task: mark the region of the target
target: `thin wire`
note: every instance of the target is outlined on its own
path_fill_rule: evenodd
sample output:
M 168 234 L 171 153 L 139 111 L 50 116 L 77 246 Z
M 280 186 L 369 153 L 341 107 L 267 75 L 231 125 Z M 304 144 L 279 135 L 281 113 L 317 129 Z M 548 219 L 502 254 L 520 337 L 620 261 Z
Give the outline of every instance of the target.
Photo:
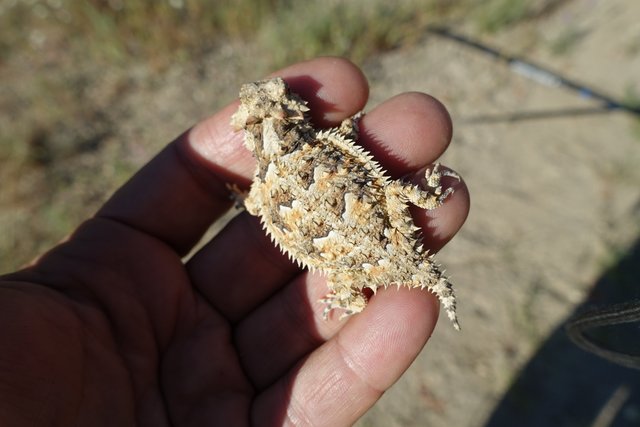
M 631 105 L 622 101 L 617 100 L 603 93 L 597 91 L 585 85 L 566 78 L 553 71 L 527 60 L 506 54 L 498 50 L 480 42 L 456 33 L 451 32 L 448 28 L 442 27 L 430 27 L 427 32 L 450 39 L 466 46 L 480 51 L 490 56 L 495 59 L 506 63 L 512 71 L 530 79 L 540 84 L 552 87 L 561 87 L 577 93 L 582 97 L 596 100 L 601 102 L 606 109 L 615 110 L 621 110 L 640 117 L 640 106 Z
M 568 322 L 566 326 L 566 331 L 571 340 L 580 347 L 610 361 L 629 368 L 640 369 L 640 354 L 634 354 L 611 350 L 596 343 L 588 337 L 585 333 L 599 327 L 636 322 L 640 322 L 640 300 L 633 301 L 609 306 L 586 312 L 575 317 Z

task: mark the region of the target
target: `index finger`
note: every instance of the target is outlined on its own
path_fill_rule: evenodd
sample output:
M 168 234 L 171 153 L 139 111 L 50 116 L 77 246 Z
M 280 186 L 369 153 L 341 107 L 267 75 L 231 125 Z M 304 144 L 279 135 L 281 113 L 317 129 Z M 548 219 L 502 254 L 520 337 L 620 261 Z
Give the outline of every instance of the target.
M 230 125 L 230 119 L 238 104 L 234 102 L 178 137 L 136 174 L 98 211 L 97 216 L 117 221 L 160 239 L 181 254 L 186 253 L 196 243 L 212 222 L 228 210 L 231 205 L 226 184 L 233 183 L 248 185 L 255 164 L 250 153 L 244 148 L 241 133 L 235 132 Z M 274 74 L 285 78 L 294 91 L 298 91 L 309 103 L 315 113 L 314 120 L 320 126 L 332 125 L 362 109 L 368 95 L 366 80 L 359 69 L 348 60 L 336 58 L 319 58 L 290 66 Z

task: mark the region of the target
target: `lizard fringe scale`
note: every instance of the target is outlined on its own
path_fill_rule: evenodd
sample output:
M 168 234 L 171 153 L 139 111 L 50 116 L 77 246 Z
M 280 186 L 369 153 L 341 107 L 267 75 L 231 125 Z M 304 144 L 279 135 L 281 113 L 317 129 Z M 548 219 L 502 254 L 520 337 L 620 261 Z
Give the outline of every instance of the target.
M 408 206 L 412 204 L 424 209 L 436 209 L 453 192 L 452 188 L 442 190 L 441 179 L 444 175 L 460 179 L 452 172 L 440 169 L 438 164 L 425 172 L 426 190 L 405 181 L 391 179 L 369 153 L 356 144 L 358 116 L 346 120 L 338 127 L 326 130 L 315 129 L 310 122 L 306 102 L 290 90 L 281 77 L 242 85 L 240 93 L 241 105 L 232 118 L 234 128 L 244 131 L 246 147 L 254 154 L 257 166 L 250 190 L 244 199 L 244 206 L 250 214 L 260 217 L 264 229 L 281 250 L 303 267 L 322 272 L 326 276 L 329 293 L 322 301 L 326 304 L 324 318 L 335 308 L 344 309 L 344 316 L 361 312 L 368 302 L 363 289 L 368 287 L 375 293 L 378 288 L 393 285 L 427 289 L 437 296 L 455 328 L 459 329 L 456 311 L 456 300 L 451 283 L 421 244 L 421 230 L 414 224 Z

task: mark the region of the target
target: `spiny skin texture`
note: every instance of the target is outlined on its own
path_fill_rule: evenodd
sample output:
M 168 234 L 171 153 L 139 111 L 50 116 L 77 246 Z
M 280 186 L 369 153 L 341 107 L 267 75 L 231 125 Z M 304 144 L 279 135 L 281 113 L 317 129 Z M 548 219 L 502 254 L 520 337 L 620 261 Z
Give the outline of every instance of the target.
M 232 126 L 245 131 L 245 144 L 257 159 L 257 167 L 250 191 L 243 202 L 249 213 L 260 217 L 264 228 L 278 246 L 300 265 L 325 274 L 330 292 L 324 300 L 326 304 L 325 318 L 334 307 L 344 309 L 344 316 L 363 311 L 367 301 L 362 289 L 369 288 L 374 292 L 380 287 L 393 285 L 427 289 L 437 295 L 455 328 L 459 329 L 456 313 L 456 301 L 451 284 L 421 244 L 420 230 L 414 223 L 408 208 L 410 203 L 425 209 L 436 209 L 453 192 L 450 188 L 443 192 L 440 182 L 443 175 L 458 176 L 435 166 L 425 174 L 426 191 L 412 184 L 390 178 L 372 156 L 353 142 L 357 137 L 357 118 L 345 120 L 340 127 L 327 130 L 316 130 L 309 121 L 306 104 L 298 95 L 291 93 L 283 79 L 276 78 L 243 85 L 240 92 L 241 105 L 232 118 Z

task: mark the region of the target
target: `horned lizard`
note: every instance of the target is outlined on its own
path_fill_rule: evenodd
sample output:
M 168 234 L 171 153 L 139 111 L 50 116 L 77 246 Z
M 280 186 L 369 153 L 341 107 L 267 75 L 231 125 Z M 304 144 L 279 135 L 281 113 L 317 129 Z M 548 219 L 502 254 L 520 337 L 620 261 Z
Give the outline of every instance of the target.
M 326 130 L 315 129 L 311 123 L 306 102 L 290 90 L 281 77 L 242 85 L 240 93 L 241 105 L 230 121 L 235 129 L 244 129 L 246 146 L 257 160 L 257 169 L 249 192 L 244 199 L 244 206 L 250 214 L 259 216 L 266 232 L 281 249 L 300 265 L 325 274 L 330 293 L 321 301 L 325 303 L 324 318 L 334 308 L 344 309 L 344 316 L 362 312 L 367 302 L 363 289 L 368 287 L 374 292 L 380 287 L 393 285 L 427 289 L 437 295 L 454 327 L 459 329 L 456 312 L 456 299 L 450 282 L 422 245 L 420 230 L 414 223 L 408 208 L 410 203 L 424 209 L 436 209 L 453 192 L 452 188 L 442 190 L 441 179 L 445 175 L 460 179 L 455 173 L 441 169 L 438 164 L 425 172 L 426 189 L 404 181 L 391 179 L 369 153 L 356 144 L 358 116 L 344 121 L 339 127 Z

